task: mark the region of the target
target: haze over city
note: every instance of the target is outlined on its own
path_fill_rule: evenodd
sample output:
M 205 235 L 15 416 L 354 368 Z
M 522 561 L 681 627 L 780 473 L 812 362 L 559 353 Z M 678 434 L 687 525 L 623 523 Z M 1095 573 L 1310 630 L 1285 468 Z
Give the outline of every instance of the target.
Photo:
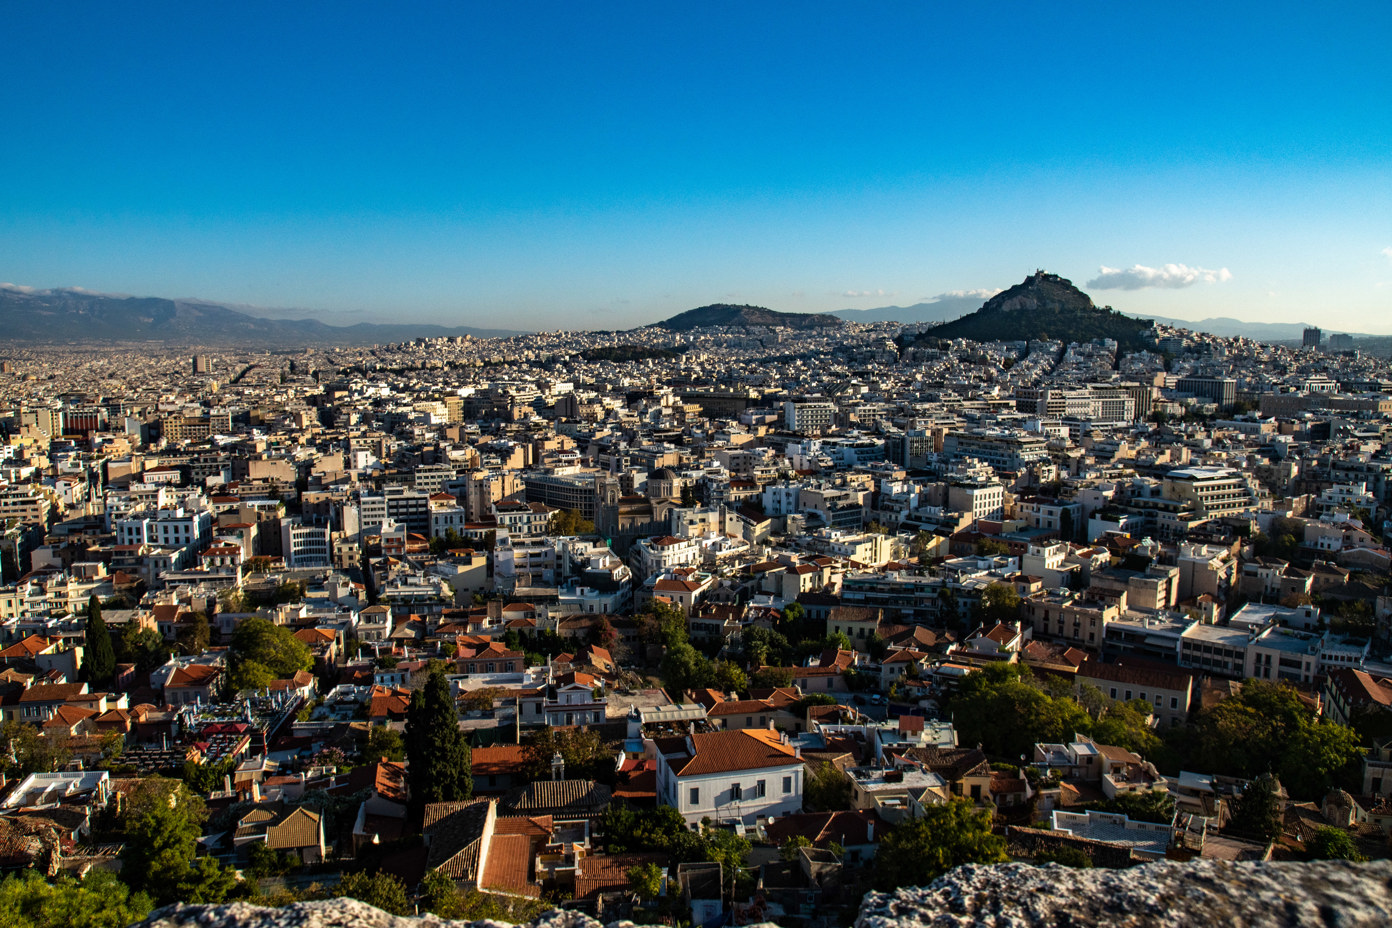
M 743 5 L 552 4 L 373 6 L 7 4 L 0 98 L 10 131 L 0 159 L 6 189 L 0 216 L 0 279 L 18 286 L 203 298 L 331 322 L 404 321 L 526 329 L 632 327 L 710 302 L 739 302 L 801 313 L 911 304 L 965 291 L 987 296 L 1044 266 L 1124 311 L 1194 320 L 1215 315 L 1385 334 L 1392 330 L 1392 191 L 1387 4 L 1362 2 L 1329 12 L 1297 4 L 1031 5 Z

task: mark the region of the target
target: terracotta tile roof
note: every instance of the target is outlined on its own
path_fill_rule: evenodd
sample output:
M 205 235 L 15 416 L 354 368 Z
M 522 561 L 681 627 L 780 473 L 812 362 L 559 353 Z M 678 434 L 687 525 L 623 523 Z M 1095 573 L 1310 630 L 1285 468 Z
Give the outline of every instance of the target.
M 627 890 L 629 883 L 626 871 L 636 866 L 649 863 L 667 866 L 670 862 L 666 854 L 649 854 L 612 855 L 598 854 L 584 858 L 580 863 L 576 877 L 575 900 L 592 899 L 602 893 Z
M 511 744 L 501 744 L 474 748 L 472 752 L 472 771 L 475 776 L 494 776 L 516 774 L 521 772 L 526 762 L 526 755 L 523 746 Z
M 41 653 L 49 647 L 52 642 L 43 636 L 31 635 L 0 651 L 0 659 L 27 658 L 33 657 Z
M 1080 665 L 1077 672 L 1079 677 L 1089 679 L 1162 689 L 1188 691 L 1192 685 L 1192 675 L 1177 668 L 1171 670 L 1153 667 L 1138 667 L 1120 663 L 1107 664 L 1090 658 Z
M 71 728 L 86 719 L 91 718 L 98 714 L 95 710 L 79 706 L 66 704 L 57 706 L 52 717 L 44 722 L 44 727 L 65 728 Z
M 554 835 L 554 824 L 553 817 L 549 815 L 539 816 L 500 816 L 495 819 L 494 835 L 521 835 L 533 838 L 548 840 Z
M 689 751 L 687 738 L 673 738 L 657 739 L 657 750 L 666 757 L 669 765 L 677 776 L 688 776 L 727 773 L 744 770 L 785 766 L 800 763 L 792 746 L 782 743 L 780 733 L 759 729 L 692 734 L 689 738 L 695 749 L 694 757 Z
M 302 807 L 292 811 L 278 822 L 267 827 L 266 844 L 273 849 L 294 849 L 319 846 L 320 840 L 320 816 Z
M 196 664 L 178 667 L 171 675 L 166 685 L 166 689 L 184 687 L 194 687 L 211 685 L 221 672 L 221 667 L 210 665 Z
M 545 780 L 533 782 L 509 792 L 504 804 L 509 811 L 515 814 L 549 814 L 560 817 L 599 815 L 608 806 L 612 793 L 610 787 L 587 780 Z
M 523 834 L 499 834 L 495 831 L 489 846 L 485 871 L 479 882 L 480 889 L 493 889 L 511 893 L 536 897 L 540 895 L 541 887 L 531 880 L 532 840 Z
M 492 801 L 484 799 L 461 802 L 431 803 L 426 805 L 423 831 L 428 840 L 427 870 L 438 870 L 457 880 L 476 880 L 482 840 Z
M 19 703 L 56 702 L 64 702 L 81 695 L 85 685 L 78 683 L 64 683 L 60 684 L 37 684 L 26 689 L 19 697 Z

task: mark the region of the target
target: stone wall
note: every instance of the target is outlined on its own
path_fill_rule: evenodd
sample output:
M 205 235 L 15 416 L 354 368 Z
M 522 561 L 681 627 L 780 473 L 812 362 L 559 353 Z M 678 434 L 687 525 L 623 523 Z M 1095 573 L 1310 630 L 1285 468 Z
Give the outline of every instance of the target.
M 1111 928 L 1154 928 L 1195 925 L 1211 928 L 1252 928 L 1272 926 L 1339 926 L 1343 928 L 1384 928 L 1392 923 L 1392 862 L 1237 863 L 1202 860 L 1180 864 L 1168 862 L 1141 865 L 1124 870 L 1082 869 L 1016 864 L 960 867 L 927 887 L 866 895 L 855 928 L 948 928 L 974 926 L 997 928 L 1054 928 L 1058 926 L 1107 926 Z M 226 906 L 175 906 L 155 912 L 140 928 L 420 928 L 424 926 L 462 926 L 468 923 L 394 917 L 354 900 L 343 899 L 270 909 L 240 903 Z M 603 928 L 598 921 L 578 913 L 555 911 L 532 923 L 531 928 Z M 477 925 L 499 928 L 494 922 Z

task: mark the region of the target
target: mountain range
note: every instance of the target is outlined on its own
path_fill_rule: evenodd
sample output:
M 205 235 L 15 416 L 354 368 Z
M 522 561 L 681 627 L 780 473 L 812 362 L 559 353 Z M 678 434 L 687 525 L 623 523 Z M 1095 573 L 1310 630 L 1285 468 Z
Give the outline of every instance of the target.
M 89 343 L 139 341 L 210 345 L 357 345 L 399 342 L 419 338 L 470 336 L 477 338 L 505 337 L 522 333 L 512 330 L 432 325 L 361 323 L 349 326 L 332 326 L 313 319 L 285 319 L 265 318 L 209 301 L 117 296 L 72 289 L 34 290 L 0 286 L 0 324 L 4 340 L 43 343 Z

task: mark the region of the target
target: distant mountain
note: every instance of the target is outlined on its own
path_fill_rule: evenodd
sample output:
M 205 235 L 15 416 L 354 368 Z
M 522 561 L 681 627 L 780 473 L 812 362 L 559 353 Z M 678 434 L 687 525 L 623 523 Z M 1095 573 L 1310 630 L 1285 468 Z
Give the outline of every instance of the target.
M 844 321 L 834 316 L 819 314 L 778 312 L 762 307 L 746 305 L 714 304 L 686 311 L 649 327 L 677 331 L 688 331 L 692 329 L 716 326 L 785 327 L 797 329 L 810 329 L 842 326 Z
M 1144 314 L 1138 314 L 1160 323 L 1222 337 L 1244 337 L 1266 342 L 1285 341 L 1302 341 L 1305 328 L 1313 326 L 1313 323 L 1272 323 L 1254 322 L 1228 317 L 1212 317 L 1194 321 Z M 1325 329 L 1325 336 L 1343 331 Z M 1361 333 L 1345 333 L 1361 337 L 1366 337 Z
M 432 325 L 363 323 L 350 326 L 331 326 L 312 319 L 291 320 L 264 318 L 205 301 L 116 296 L 69 289 L 31 290 L 0 287 L 0 340 L 51 343 L 79 343 L 129 341 L 156 341 L 176 344 L 277 345 L 355 345 L 398 342 L 421 337 L 473 336 L 477 338 L 508 337 L 518 331 Z
M 1145 334 L 1154 326 L 1151 321 L 1125 316 L 1108 307 L 1096 308 L 1090 297 L 1064 278 L 1038 270 L 1022 282 L 994 296 L 974 313 L 934 327 L 919 335 L 915 342 L 933 338 L 949 339 L 960 338 L 983 341 L 1049 339 L 1067 342 L 1081 342 L 1102 338 L 1114 339 L 1123 350 L 1136 350 L 1145 346 Z
M 951 320 L 973 312 L 981 307 L 986 299 L 991 295 L 991 291 L 972 294 L 946 294 L 935 299 L 905 307 L 895 306 L 880 307 L 861 310 L 853 309 L 838 310 L 830 313 L 846 321 L 856 323 L 895 322 L 906 324 L 936 323 Z

